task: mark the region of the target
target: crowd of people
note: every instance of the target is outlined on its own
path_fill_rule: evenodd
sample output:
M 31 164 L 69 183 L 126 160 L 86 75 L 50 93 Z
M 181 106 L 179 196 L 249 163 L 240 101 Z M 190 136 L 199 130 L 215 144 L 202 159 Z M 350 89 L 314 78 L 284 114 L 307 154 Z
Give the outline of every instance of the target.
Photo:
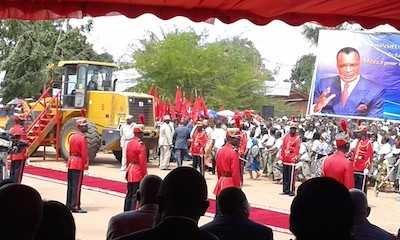
M 147 175 L 147 164 L 148 152 L 143 141 L 143 125 L 132 123 L 130 115 L 123 132 L 132 132 L 123 147 L 126 152 L 122 170 L 126 170 L 127 191 L 123 212 L 110 219 L 107 235 L 107 239 L 269 239 L 273 239 L 272 229 L 249 220 L 250 207 L 242 188 L 245 171 L 249 172 L 250 178 L 257 179 L 263 174 L 283 183 L 283 193 L 294 197 L 290 211 L 290 230 L 299 240 L 318 239 L 353 239 L 357 240 L 382 239 L 395 239 L 394 235 L 370 223 L 367 219 L 370 212 L 366 196 L 368 183 L 376 172 L 386 171 L 385 180 L 392 180 L 395 189 L 398 178 L 397 156 L 400 143 L 398 137 L 399 125 L 391 123 L 352 121 L 316 118 L 295 119 L 279 118 L 261 122 L 254 119 L 233 118 L 231 122 L 224 119 L 204 119 L 194 122 L 174 122 L 166 115 L 160 126 L 160 169 L 165 170 L 170 168 L 171 156 L 178 164 L 163 180 L 159 176 Z M 70 137 L 70 155 L 68 161 L 68 184 L 66 205 L 52 201 L 44 201 L 36 190 L 20 183 L 21 176 L 3 181 L 0 188 L 0 206 L 7 217 L 2 219 L 3 233 L 13 239 L 60 239 L 59 232 L 66 239 L 75 239 L 75 224 L 71 213 L 87 213 L 80 206 L 80 194 L 84 170 L 88 168 L 87 143 L 83 134 L 87 131 L 87 119 L 81 118 L 76 121 L 77 131 Z M 215 217 L 213 221 L 199 228 L 198 222 L 209 207 L 207 186 L 204 176 L 206 171 L 217 175 L 218 180 L 213 191 L 216 196 Z M 191 158 L 192 167 L 183 166 L 183 160 Z M 303 182 L 296 192 L 295 187 L 296 177 Z M 20 231 L 20 219 L 29 226 Z
M 399 160 L 400 152 L 400 127 L 399 123 L 358 120 L 338 120 L 334 118 L 309 117 L 305 118 L 273 118 L 261 121 L 250 118 L 233 119 L 229 122 L 226 118 L 208 119 L 201 119 L 197 121 L 172 121 L 168 115 L 160 125 L 160 169 L 169 169 L 170 161 L 176 161 L 177 166 L 182 166 L 182 160 L 191 160 L 194 168 L 198 169 L 203 175 L 206 170 L 215 175 L 217 154 L 227 141 L 227 132 L 233 129 L 239 134 L 240 142 L 234 149 L 238 152 L 241 165 L 241 174 L 248 172 L 252 180 L 264 176 L 278 182 L 285 180 L 283 175 L 290 175 L 290 179 L 286 179 L 289 184 L 284 191 L 294 196 L 294 191 L 291 179 L 302 181 L 315 177 L 324 176 L 324 168 L 329 165 L 330 159 L 324 166 L 324 161 L 335 154 L 338 149 L 337 142 L 348 149 L 342 149 L 347 160 L 351 161 L 351 175 L 354 180 L 347 184 L 350 188 L 354 185 L 366 193 L 368 185 L 374 186 L 377 192 L 383 190 L 398 191 L 400 176 Z M 288 142 L 292 131 L 295 148 L 292 156 L 283 154 L 289 148 Z M 341 132 L 341 141 L 336 140 Z

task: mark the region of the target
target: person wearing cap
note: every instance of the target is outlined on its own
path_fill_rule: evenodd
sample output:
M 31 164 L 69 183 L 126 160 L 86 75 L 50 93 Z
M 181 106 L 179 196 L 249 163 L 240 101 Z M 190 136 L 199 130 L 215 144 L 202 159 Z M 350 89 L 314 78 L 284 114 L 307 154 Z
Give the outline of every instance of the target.
M 26 148 L 22 148 L 17 152 L 11 152 L 9 155 L 9 160 L 11 161 L 10 172 L 10 179 L 16 183 L 21 183 L 24 170 L 25 163 L 27 158 Z M 19 141 L 26 141 L 27 139 L 26 132 L 23 125 L 24 121 L 24 120 L 23 116 L 18 114 L 19 115 L 15 115 L 15 125 L 10 128 L 9 132 L 12 136 L 13 139 Z
M 336 145 L 337 151 L 333 154 L 329 156 L 323 161 L 322 166 L 322 176 L 330 177 L 333 178 L 344 185 L 349 189 L 354 188 L 353 166 L 352 162 L 347 159 L 346 155 L 349 150 L 349 142 L 347 137 L 344 133 L 339 133 L 336 137 Z
M 173 140 L 174 130 L 173 124 L 171 123 L 171 119 L 169 115 L 165 115 L 163 119 L 163 121 L 160 126 L 159 138 L 159 142 L 158 142 L 160 150 L 160 164 L 159 168 L 162 170 L 167 170 L 169 169 L 169 165 L 171 154 L 171 148 L 173 144 Z
M 238 150 L 239 145 L 240 141 L 239 129 L 228 129 L 226 136 L 227 142 L 217 153 L 216 158 L 216 169 L 218 180 L 216 185 L 214 189 L 214 193 L 217 198 L 222 190 L 229 187 L 234 187 L 241 188 L 241 179 L 240 162 Z M 219 210 L 217 208 L 216 217 L 219 213 Z
M 297 133 L 297 125 L 293 121 L 290 125 L 289 133 L 284 136 L 279 156 L 279 158 L 282 162 L 283 166 L 283 190 L 282 194 L 284 195 L 295 196 L 295 172 L 296 162 L 298 161 L 300 149 L 301 142 L 301 138 Z
M 69 144 L 70 146 L 69 157 L 67 163 L 68 173 L 68 177 L 67 196 L 66 205 L 72 212 L 79 213 L 86 213 L 86 211 L 81 208 L 80 204 L 81 190 L 82 182 L 84 174 L 84 170 L 88 168 L 88 148 L 86 139 L 85 134 L 88 130 L 88 124 L 85 118 L 81 118 L 76 121 L 76 126 L 78 131 L 75 131 L 70 138 Z
M 127 170 L 126 174 L 127 186 L 127 193 L 125 199 L 124 207 L 124 211 L 135 210 L 137 202 L 136 193 L 139 187 L 142 180 L 147 174 L 147 150 L 145 145 L 142 141 L 143 135 L 143 131 L 142 126 L 138 125 L 134 128 L 134 136 L 127 145 Z
M 122 125 L 120 131 L 120 138 L 121 136 L 120 142 L 122 150 L 121 169 L 119 170 L 123 171 L 126 170 L 127 164 L 126 151 L 127 153 L 127 145 L 129 142 L 134 136 L 133 134 L 135 125 L 136 125 L 134 121 L 133 122 L 133 117 L 132 115 L 128 115 L 126 118 L 126 124 Z
M 207 143 L 208 139 L 207 133 L 205 132 L 204 125 L 200 122 L 199 124 L 198 122 L 194 135 L 193 133 L 190 149 L 191 154 L 193 158 L 193 169 L 194 167 L 197 171 L 198 167 L 200 169 L 200 173 L 204 176 L 204 150 Z
M 360 138 L 355 148 L 354 153 L 353 163 L 354 167 L 354 180 L 355 188 L 367 193 L 368 174 L 370 166 L 372 162 L 373 158 L 373 148 L 372 144 L 367 135 L 368 130 L 366 126 L 360 126 Z

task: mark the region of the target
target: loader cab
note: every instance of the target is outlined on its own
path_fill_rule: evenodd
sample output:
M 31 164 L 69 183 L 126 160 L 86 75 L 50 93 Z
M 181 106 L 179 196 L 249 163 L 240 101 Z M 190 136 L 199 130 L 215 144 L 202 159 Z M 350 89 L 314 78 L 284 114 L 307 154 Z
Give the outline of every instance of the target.
M 62 80 L 60 84 L 61 89 L 62 107 L 65 108 L 70 108 L 79 109 L 84 107 L 87 105 L 86 100 L 87 91 L 113 91 L 114 87 L 114 82 L 112 78 L 113 74 L 113 70 L 117 67 L 115 64 L 86 61 L 66 61 L 58 63 L 58 66 L 62 68 Z

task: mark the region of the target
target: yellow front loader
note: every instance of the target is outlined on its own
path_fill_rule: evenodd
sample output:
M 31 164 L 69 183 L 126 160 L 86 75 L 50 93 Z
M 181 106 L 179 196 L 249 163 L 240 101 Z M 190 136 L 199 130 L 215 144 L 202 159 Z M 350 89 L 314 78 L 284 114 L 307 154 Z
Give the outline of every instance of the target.
M 65 160 L 69 154 L 69 140 L 72 134 L 76 130 L 75 123 L 78 117 L 86 117 L 89 123 L 89 129 L 86 135 L 88 144 L 90 162 L 95 159 L 96 154 L 99 150 L 112 151 L 119 161 L 121 157 L 120 136 L 119 128 L 124 122 L 127 115 L 132 115 L 137 123 L 143 115 L 145 128 L 144 141 L 150 149 L 155 148 L 158 137 L 158 133 L 155 127 L 155 115 L 154 100 L 151 95 L 129 92 L 114 92 L 117 79 L 113 79 L 113 71 L 117 68 L 116 64 L 90 61 L 61 61 L 51 70 L 58 73 L 53 75 L 58 76 L 33 107 L 30 114 L 35 116 L 32 123 L 28 129 L 28 139 L 30 143 L 27 154 L 32 154 L 41 145 L 55 145 L 58 151 Z

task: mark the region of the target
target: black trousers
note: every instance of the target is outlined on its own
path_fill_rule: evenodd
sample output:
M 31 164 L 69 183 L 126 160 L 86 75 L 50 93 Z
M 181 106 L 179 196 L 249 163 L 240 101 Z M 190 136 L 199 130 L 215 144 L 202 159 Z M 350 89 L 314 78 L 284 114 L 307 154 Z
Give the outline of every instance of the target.
M 83 173 L 84 173 L 82 170 L 68 169 L 68 180 L 67 197 L 66 206 L 71 209 L 76 209 L 74 210 L 80 209 L 80 203 L 81 189 L 83 177 Z
M 293 165 L 289 165 L 283 164 L 283 193 L 289 194 L 290 193 L 294 193 L 295 189 L 295 173 L 294 175 L 295 170 L 295 166 Z
M 15 161 L 11 161 L 10 172 L 10 178 L 13 182 L 17 183 L 21 183 L 24 169 L 25 163 L 26 160 L 13 160 Z
M 363 172 L 354 172 L 354 184 L 355 188 L 360 190 L 367 194 L 367 190 L 368 176 L 363 174 Z
M 187 150 L 185 149 L 175 149 L 174 155 L 175 157 L 176 162 L 178 167 L 182 166 L 183 162 L 184 159 L 187 153 Z
M 203 176 L 204 174 L 204 161 L 203 157 L 199 156 L 193 156 L 193 168 L 197 170 L 199 168 L 200 170 L 200 172 Z
M 124 211 L 136 210 L 137 200 L 136 193 L 139 188 L 140 182 L 128 182 L 127 185 L 127 193 L 125 198 L 124 207 Z
M 218 205 L 218 201 L 216 198 L 215 203 L 215 213 L 214 218 L 216 218 L 220 216 L 222 216 L 222 214 L 219 206 Z
M 213 155 L 212 158 L 212 167 L 211 171 L 213 175 L 215 175 L 216 167 L 216 155 Z

